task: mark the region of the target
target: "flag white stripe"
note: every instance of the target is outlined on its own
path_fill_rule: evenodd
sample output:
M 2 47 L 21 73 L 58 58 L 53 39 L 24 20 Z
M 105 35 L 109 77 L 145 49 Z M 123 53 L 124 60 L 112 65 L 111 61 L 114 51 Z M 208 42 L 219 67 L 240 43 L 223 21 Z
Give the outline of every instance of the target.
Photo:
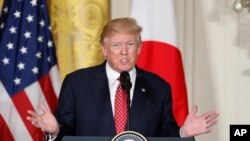
M 138 22 L 143 28 L 142 35 L 142 40 L 145 41 L 150 40 L 159 41 L 167 43 L 172 45 L 175 46 L 177 45 L 176 36 L 176 29 L 175 20 L 174 5 L 173 0 L 133 0 L 132 3 L 131 13 L 131 17 L 135 18 Z M 165 25 L 166 28 L 162 28 L 162 25 Z M 164 15 L 164 17 L 161 16 Z
M 60 72 L 59 74 L 58 66 L 56 65 L 54 66 L 50 69 L 49 73 L 50 79 L 51 77 L 52 86 L 57 97 L 58 98 L 59 96 L 61 85 Z
M 0 82 L 0 112 L 3 117 L 3 118 L 7 124 L 12 135 L 14 139 L 15 140 L 32 141 L 32 139 L 29 132 L 28 131 L 22 120 L 22 119 L 19 114 L 13 102 L 9 96 L 6 90 L 1 81 Z
M 24 90 L 32 105 L 36 112 L 37 112 L 41 113 L 39 105 L 42 103 L 44 103 L 45 106 L 48 107 L 49 111 L 50 109 L 47 102 L 45 98 L 41 87 L 39 83 L 38 82 L 37 80 L 36 82 L 35 82 L 29 86 L 24 89 Z

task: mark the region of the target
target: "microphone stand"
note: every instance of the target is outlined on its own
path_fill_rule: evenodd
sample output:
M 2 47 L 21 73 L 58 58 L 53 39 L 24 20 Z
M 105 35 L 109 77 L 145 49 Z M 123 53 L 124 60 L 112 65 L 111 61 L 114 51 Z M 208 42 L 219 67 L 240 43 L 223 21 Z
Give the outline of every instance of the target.
M 131 103 L 130 96 L 130 89 L 126 89 L 127 97 L 127 131 L 130 131 L 130 101 Z

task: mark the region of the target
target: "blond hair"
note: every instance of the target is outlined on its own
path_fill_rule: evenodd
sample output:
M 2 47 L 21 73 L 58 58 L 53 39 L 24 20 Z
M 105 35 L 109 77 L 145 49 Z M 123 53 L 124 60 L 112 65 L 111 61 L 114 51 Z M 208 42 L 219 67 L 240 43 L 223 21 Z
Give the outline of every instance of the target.
M 136 20 L 132 18 L 128 17 L 124 17 L 126 18 L 119 18 L 111 20 L 110 21 L 106 23 L 100 36 L 100 43 L 103 45 L 106 39 L 106 38 L 111 36 L 115 33 L 124 33 L 133 34 L 138 37 L 138 41 L 140 45 L 141 41 L 141 37 L 142 27 L 138 25 Z

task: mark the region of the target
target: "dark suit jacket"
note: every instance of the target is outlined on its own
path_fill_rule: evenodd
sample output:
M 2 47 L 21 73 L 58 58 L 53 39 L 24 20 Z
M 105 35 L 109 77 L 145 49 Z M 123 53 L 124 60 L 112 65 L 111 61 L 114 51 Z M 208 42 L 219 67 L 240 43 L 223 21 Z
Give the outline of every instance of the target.
M 60 133 L 56 140 L 60 140 L 65 135 L 88 136 L 113 136 L 116 134 L 115 129 L 108 84 L 108 80 L 105 67 L 105 63 L 101 64 L 101 65 L 89 68 L 79 70 L 67 75 L 63 83 L 56 112 L 56 117 L 60 125 Z M 156 137 L 163 136 L 170 137 L 179 136 L 179 128 L 173 116 L 172 107 L 171 86 L 162 79 L 154 74 L 148 72 L 136 67 L 136 73 L 137 71 L 134 93 L 130 112 L 130 130 L 138 132 L 147 137 Z

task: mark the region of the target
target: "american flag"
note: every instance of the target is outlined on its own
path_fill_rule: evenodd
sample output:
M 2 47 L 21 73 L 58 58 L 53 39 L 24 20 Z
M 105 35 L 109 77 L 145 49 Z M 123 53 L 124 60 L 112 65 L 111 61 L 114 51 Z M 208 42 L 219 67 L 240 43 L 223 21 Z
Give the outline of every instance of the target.
M 49 107 L 51 111 L 54 111 L 57 101 L 61 84 L 60 78 L 59 76 L 55 51 L 55 47 L 52 38 L 51 29 L 50 25 L 46 0 L 5 0 L 3 6 L 0 19 L 0 141 L 39 141 L 44 140 L 44 136 L 40 129 L 34 127 L 26 118 L 28 115 L 26 110 L 33 110 L 39 112 L 39 104 L 43 103 Z

